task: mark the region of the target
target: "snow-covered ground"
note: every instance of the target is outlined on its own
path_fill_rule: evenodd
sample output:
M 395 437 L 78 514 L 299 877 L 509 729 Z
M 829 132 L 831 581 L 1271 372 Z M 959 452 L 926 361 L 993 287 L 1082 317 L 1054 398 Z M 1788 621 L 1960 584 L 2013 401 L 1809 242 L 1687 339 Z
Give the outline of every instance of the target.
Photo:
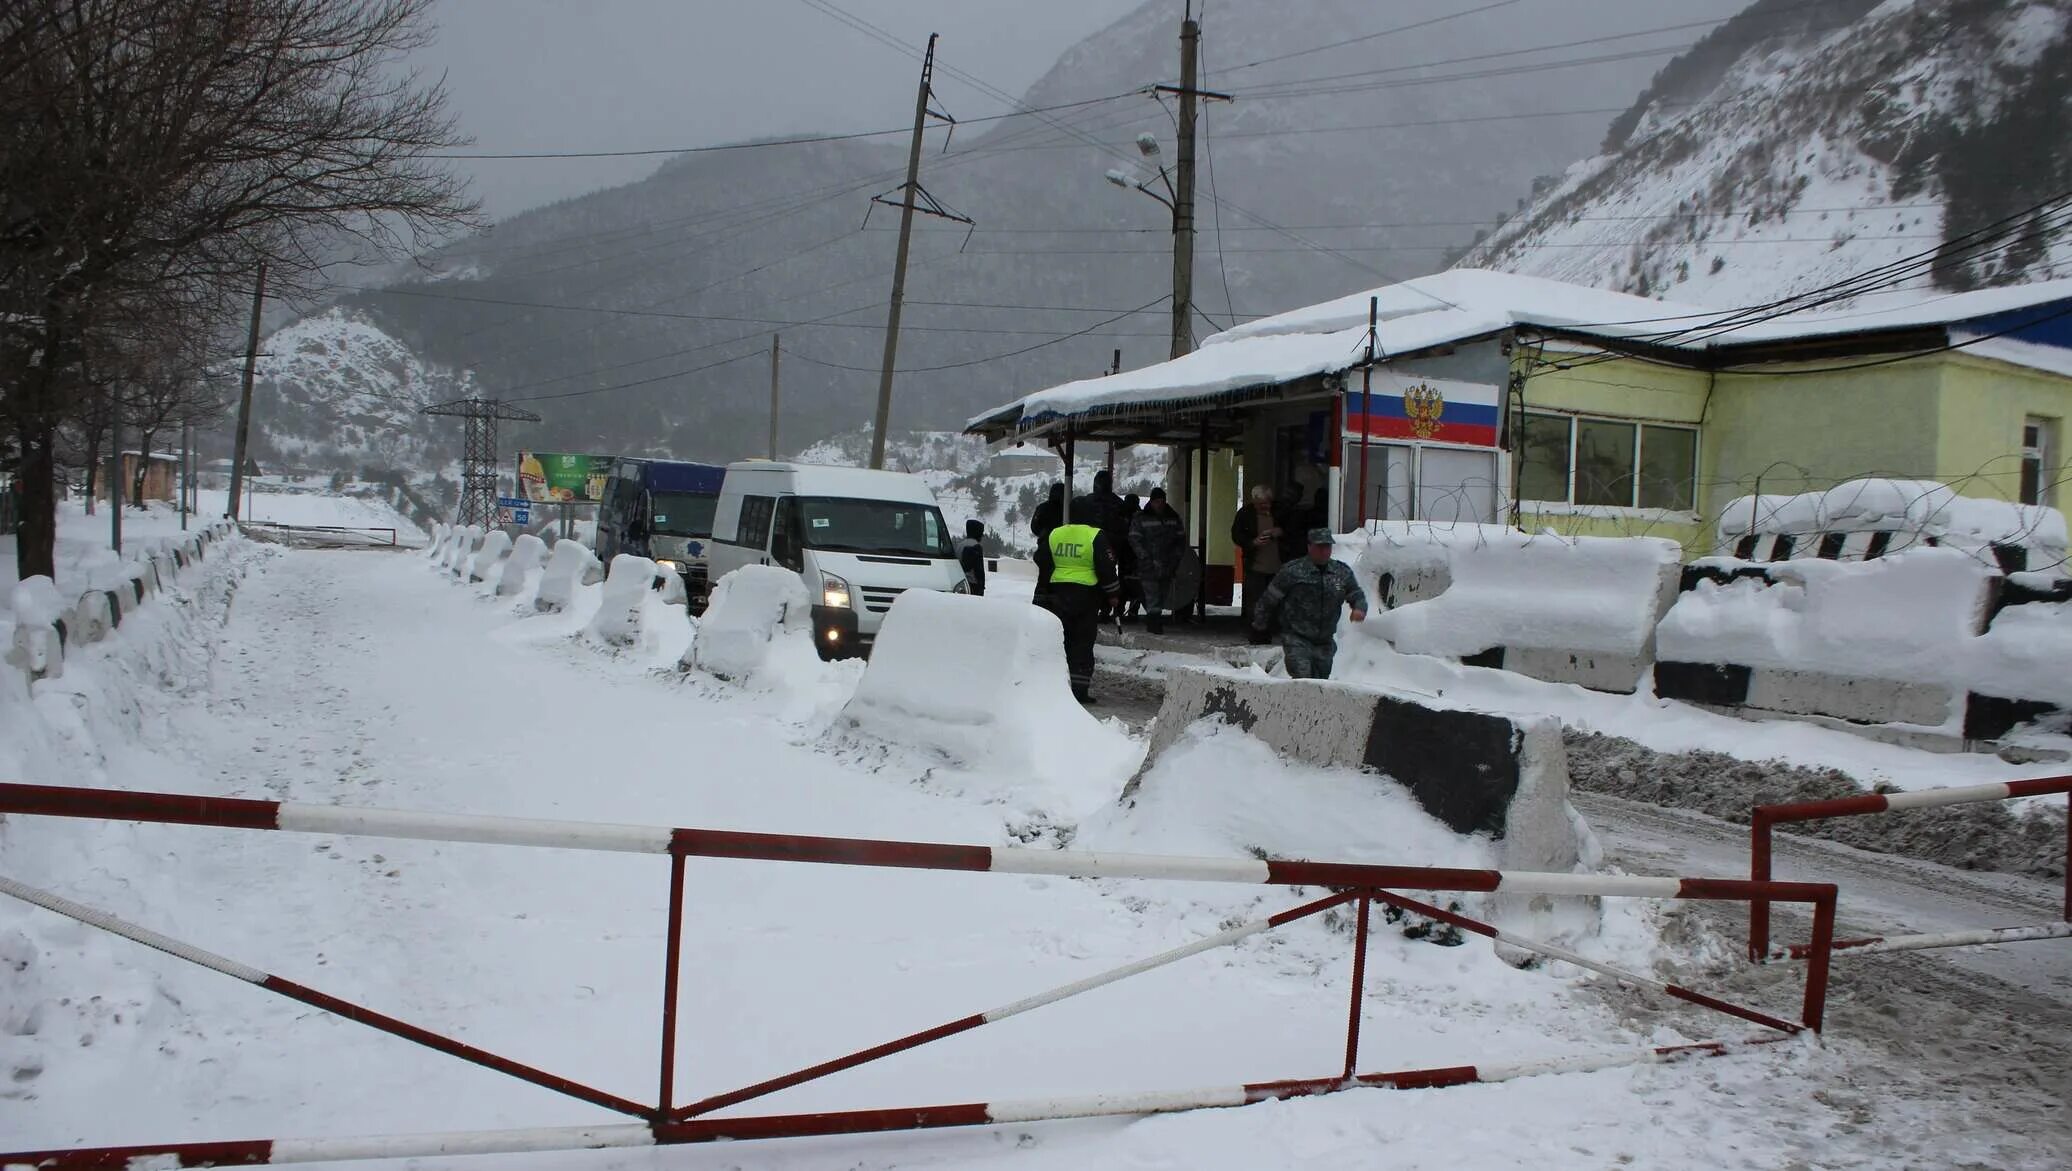
M 1037 806 L 1016 798 L 1011 773 L 975 785 L 956 765 L 889 739 L 830 734 L 829 711 L 674 670 L 693 630 L 677 610 L 619 651 L 584 635 L 600 586 L 557 615 L 456 583 L 423 558 L 233 545 L 191 575 L 154 622 L 129 625 L 29 697 L 12 673 L 0 682 L 0 775 L 36 781 L 355 805 L 992 844 L 1063 841 L 1090 848 L 1272 853 L 1477 865 L 1488 845 L 1450 836 L 1379 783 L 1346 773 L 1285 767 L 1241 733 L 1197 731 L 1153 771 L 1135 808 Z M 251 964 L 630 1097 L 653 1093 L 667 866 L 654 857 L 17 818 L 0 825 L 0 870 Z M 535 1168 L 1161 1167 L 1372 1166 L 1449 1168 L 2058 1165 L 2067 1125 L 2028 1095 L 1971 1092 L 1902 1047 L 1911 1019 L 1858 1012 L 1826 1041 L 1708 1060 L 1436 1091 L 1373 1091 L 1183 1115 L 496 1161 Z M 1299 902 L 1314 892 L 698 861 L 689 864 L 678 1098 L 722 1091 L 1091 974 Z M 557 1125 L 608 1121 L 603 1112 L 418 1048 L 10 902 L 0 915 L 0 1133 L 10 1147 Z M 744 1107 L 739 1112 L 830 1109 L 1211 1085 L 1335 1073 L 1341 1059 L 1351 950 L 1343 919 L 1303 921 L 1187 962 Z M 1514 970 L 1479 943 L 1445 949 L 1378 930 L 1367 962 L 1362 1069 L 1622 1051 L 1722 1032 L 1716 1017 L 1650 1006 L 1571 969 Z M 1615 901 L 1593 955 L 1703 984 L 1730 969 L 1736 941 L 1680 910 Z M 1797 986 L 1783 975 L 1740 995 L 1788 1012 Z M 1994 1057 L 2043 1086 L 2064 1084 L 2017 1046 Z M 1102 779 L 1119 792 L 1129 762 Z

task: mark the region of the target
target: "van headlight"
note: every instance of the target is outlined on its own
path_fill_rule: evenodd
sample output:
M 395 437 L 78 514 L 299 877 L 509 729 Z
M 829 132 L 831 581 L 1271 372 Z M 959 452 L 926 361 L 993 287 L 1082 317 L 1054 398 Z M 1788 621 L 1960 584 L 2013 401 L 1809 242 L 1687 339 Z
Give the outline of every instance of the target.
M 683 573 L 684 567 L 682 562 L 670 559 L 657 559 L 655 563 L 658 569 L 679 573 Z
M 849 583 L 839 576 L 824 573 L 822 577 L 823 581 L 823 604 L 828 607 L 837 608 L 851 608 L 852 604 L 851 589 Z

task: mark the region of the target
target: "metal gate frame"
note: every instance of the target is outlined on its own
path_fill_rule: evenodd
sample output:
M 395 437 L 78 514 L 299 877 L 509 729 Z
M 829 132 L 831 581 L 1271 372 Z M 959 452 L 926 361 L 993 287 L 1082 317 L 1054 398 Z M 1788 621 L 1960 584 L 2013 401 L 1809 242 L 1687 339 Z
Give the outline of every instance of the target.
M 1329 1093 L 1358 1087 L 1427 1088 L 1722 1054 L 1822 1029 L 1837 890 L 1834 884 L 1553 873 L 1347 863 L 1097 853 L 414 812 L 154 793 L 0 784 L 0 813 L 668 855 L 670 886 L 656 1105 L 643 1104 L 521 1063 L 176 940 L 3 876 L 0 892 L 381 1031 L 641 1121 L 629 1124 L 320 1140 L 251 1140 L 0 1153 L 0 1163 L 63 1169 L 125 1167 L 132 1158 L 171 1158 L 188 1167 L 659 1145 L 723 1140 L 855 1133 L 1178 1111 Z M 1326 888 L 1333 893 L 1176 948 L 979 1013 L 683 1106 L 673 1099 L 685 868 L 690 857 L 1088 878 L 1147 879 Z M 1184 1091 L 961 1103 L 885 1109 L 714 1118 L 716 1111 L 1037 1008 L 1348 903 L 1357 903 L 1345 1061 L 1335 1074 Z M 1370 906 L 1376 901 L 1414 911 L 1486 937 L 1583 967 L 1624 984 L 1762 1025 L 1771 1034 L 1583 1057 L 1366 1073 L 1357 1072 Z M 1814 907 L 1815 939 L 1798 1022 L 1607 965 L 1398 893 L 1403 890 L 1730 901 L 1805 902 Z
M 1816 951 L 1858 955 L 2072 937 L 2072 775 L 1960 787 L 1940 788 L 1753 807 L 1751 814 L 1750 880 L 1767 882 L 1772 876 L 1772 830 L 1779 824 L 2057 794 L 2068 795 L 2067 862 L 2061 923 L 2020 927 L 1886 937 L 1877 936 L 1820 943 L 1807 944 L 1773 948 L 1770 943 L 1769 900 L 1752 898 L 1748 955 L 1755 962 L 1808 959 Z

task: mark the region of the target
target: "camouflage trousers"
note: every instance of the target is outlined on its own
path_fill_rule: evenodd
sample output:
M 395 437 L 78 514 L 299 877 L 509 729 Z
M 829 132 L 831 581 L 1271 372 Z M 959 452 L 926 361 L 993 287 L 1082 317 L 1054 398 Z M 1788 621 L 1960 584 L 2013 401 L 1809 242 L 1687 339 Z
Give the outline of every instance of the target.
M 1316 643 L 1284 633 L 1281 639 L 1286 673 L 1291 678 L 1305 678 L 1330 679 L 1335 653 L 1335 642 Z

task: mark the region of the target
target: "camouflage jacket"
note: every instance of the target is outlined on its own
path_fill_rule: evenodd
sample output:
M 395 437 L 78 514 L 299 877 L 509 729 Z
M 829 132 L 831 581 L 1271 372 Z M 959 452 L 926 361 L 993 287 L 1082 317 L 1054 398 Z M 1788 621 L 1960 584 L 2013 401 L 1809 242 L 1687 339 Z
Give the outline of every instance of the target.
M 1349 603 L 1352 609 L 1365 611 L 1368 603 L 1350 567 L 1335 559 L 1318 566 L 1306 556 L 1283 567 L 1273 579 L 1255 613 L 1254 623 L 1262 628 L 1275 613 L 1279 613 L 1281 633 L 1321 645 L 1333 643 L 1341 606 Z

